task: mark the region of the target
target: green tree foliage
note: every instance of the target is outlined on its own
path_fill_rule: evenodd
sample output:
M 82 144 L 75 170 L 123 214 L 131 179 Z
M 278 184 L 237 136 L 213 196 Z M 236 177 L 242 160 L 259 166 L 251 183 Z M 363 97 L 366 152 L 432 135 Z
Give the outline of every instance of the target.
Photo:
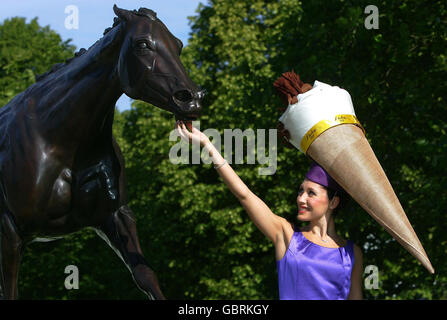
M 0 26 L 0 107 L 4 106 L 9 100 L 32 84 L 35 80 L 36 75 L 44 73 L 55 63 L 62 62 L 73 55 L 74 46 L 68 43 L 72 40 L 62 41 L 60 36 L 48 26 L 44 27 L 39 26 L 37 17 L 26 24 L 25 18 L 14 17 L 16 18 L 6 19 Z
M 338 215 L 336 224 L 340 234 L 358 244 L 363 250 L 365 264 L 379 267 L 379 290 L 364 290 L 365 299 L 447 299 L 446 263 L 447 246 L 445 209 L 447 205 L 446 191 L 447 113 L 445 100 L 446 74 L 446 10 L 443 1 L 434 1 L 429 4 L 409 0 L 397 1 L 383 0 L 375 3 L 379 10 L 379 29 L 365 29 L 367 1 L 215 0 L 199 6 L 196 16 L 191 17 L 192 34 L 181 56 L 193 80 L 207 90 L 200 129 L 215 128 L 223 135 L 224 129 L 275 129 L 282 105 L 273 90 L 273 81 L 283 72 L 294 69 L 305 82 L 321 81 L 345 88 L 351 93 L 357 115 L 366 130 L 367 135 L 437 273 L 432 276 L 363 210 L 353 202 Z M 253 225 L 238 202 L 226 188 L 210 164 L 173 164 L 169 159 L 169 151 L 179 140 L 169 141 L 174 125 L 174 116 L 142 102 L 134 102 L 131 110 L 116 114 L 114 132 L 125 156 L 130 205 L 136 216 L 140 241 L 147 259 L 156 272 L 165 295 L 171 299 L 277 299 L 276 267 L 273 246 Z M 93 232 L 87 230 L 51 244 L 31 244 L 23 259 L 19 287 L 22 298 L 93 299 L 139 299 L 144 297 L 135 287 L 127 270 L 115 255 Z M 272 211 L 291 220 L 295 219 L 297 190 L 310 161 L 297 151 L 279 146 L 277 169 L 274 175 L 258 175 L 259 164 L 232 164 L 246 184 L 271 207 Z M 80 290 L 67 291 L 63 286 L 65 265 L 76 264 L 80 271 Z M 1 98 L 7 100 L 3 84 L 3 61 L 0 65 Z
M 368 30 L 363 23 L 367 16 L 363 9 L 370 3 L 359 1 L 240 1 L 222 0 L 200 5 L 197 16 L 191 18 L 192 35 L 182 57 L 193 79 L 208 91 L 200 128 L 216 128 L 222 133 L 225 128 L 256 129 L 276 128 L 280 103 L 272 88 L 272 83 L 282 72 L 292 69 L 299 73 L 304 81 L 312 83 L 315 79 L 347 89 L 352 95 L 358 117 L 366 129 L 367 135 L 437 272 L 433 277 L 364 211 L 354 202 L 338 218 L 338 229 L 342 235 L 353 240 L 363 248 L 365 266 L 371 264 L 379 267 L 379 290 L 365 290 L 365 297 L 371 299 L 446 299 L 447 285 L 445 271 L 446 238 L 443 232 L 447 221 L 444 215 L 446 203 L 446 138 L 445 73 L 446 9 L 440 1 L 427 6 L 415 1 L 382 1 L 378 3 L 380 28 Z M 128 164 L 131 203 L 140 220 L 140 229 L 148 229 L 148 254 L 152 256 L 167 296 L 173 298 L 238 299 L 277 298 L 276 269 L 272 246 L 252 224 L 237 201 L 229 192 L 209 165 L 174 165 L 168 161 L 169 148 L 175 142 L 168 142 L 168 133 L 173 127 L 172 117 L 141 103 L 135 103 L 127 118 L 122 135 L 129 148 L 125 152 Z M 310 162 L 297 151 L 279 147 L 277 172 L 271 176 L 258 176 L 259 165 L 232 165 L 246 184 L 270 206 L 275 213 L 291 219 L 295 217 L 297 188 Z

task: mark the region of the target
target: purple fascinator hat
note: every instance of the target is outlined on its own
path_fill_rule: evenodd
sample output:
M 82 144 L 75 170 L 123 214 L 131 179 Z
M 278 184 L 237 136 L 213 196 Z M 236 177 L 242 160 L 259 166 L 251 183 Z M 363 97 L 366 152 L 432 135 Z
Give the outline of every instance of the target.
M 343 188 L 319 165 L 314 161 L 313 161 L 309 170 L 305 175 L 306 179 L 319 184 L 333 190 L 341 193 L 344 192 Z

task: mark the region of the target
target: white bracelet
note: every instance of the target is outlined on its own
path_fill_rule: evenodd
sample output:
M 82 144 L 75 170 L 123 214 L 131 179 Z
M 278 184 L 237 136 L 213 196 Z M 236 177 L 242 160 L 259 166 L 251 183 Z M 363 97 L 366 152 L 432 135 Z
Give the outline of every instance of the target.
M 217 170 L 218 169 L 227 163 L 227 162 L 224 158 L 224 160 L 221 164 L 217 165 L 214 165 L 214 168 Z

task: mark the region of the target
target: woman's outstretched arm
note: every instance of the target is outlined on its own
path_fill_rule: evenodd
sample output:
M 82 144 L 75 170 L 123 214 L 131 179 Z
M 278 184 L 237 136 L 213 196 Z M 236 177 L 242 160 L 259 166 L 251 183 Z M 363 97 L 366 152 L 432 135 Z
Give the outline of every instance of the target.
M 190 141 L 199 142 L 202 147 L 208 152 L 218 173 L 228 188 L 239 201 L 246 211 L 253 222 L 262 233 L 275 244 L 277 254 L 277 258 L 281 258 L 286 249 L 288 244 L 285 235 L 293 233 L 293 229 L 287 220 L 273 213 L 265 203 L 249 189 L 209 140 L 207 136 L 194 127 L 190 126 L 191 132 L 187 129 L 184 123 L 180 122 L 176 124 L 176 128 L 183 139 Z

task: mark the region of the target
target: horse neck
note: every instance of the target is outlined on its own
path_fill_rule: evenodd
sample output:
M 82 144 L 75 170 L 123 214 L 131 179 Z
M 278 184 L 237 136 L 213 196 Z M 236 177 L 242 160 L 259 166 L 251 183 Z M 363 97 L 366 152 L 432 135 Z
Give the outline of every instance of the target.
M 111 135 L 110 117 L 113 121 L 113 114 L 116 102 L 122 93 L 116 71 L 116 67 L 119 55 L 120 47 L 119 43 L 112 43 L 111 38 L 117 36 L 118 30 L 112 30 L 110 34 L 105 36 L 91 47 L 87 52 L 71 61 L 68 65 L 62 68 L 42 85 L 47 88 L 41 91 L 50 93 L 41 100 L 39 117 L 42 121 L 48 138 L 52 139 L 54 143 L 74 144 L 105 134 L 105 130 Z

